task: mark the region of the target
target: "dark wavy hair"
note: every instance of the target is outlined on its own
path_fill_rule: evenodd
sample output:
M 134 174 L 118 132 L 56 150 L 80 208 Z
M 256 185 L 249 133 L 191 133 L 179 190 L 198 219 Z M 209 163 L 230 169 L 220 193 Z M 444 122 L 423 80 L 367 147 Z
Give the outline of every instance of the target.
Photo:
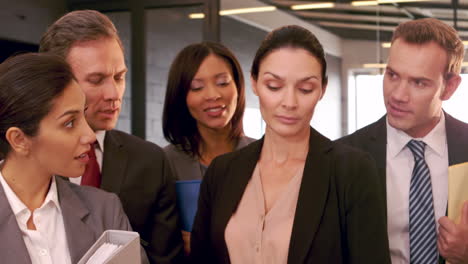
M 317 58 L 322 68 L 322 85 L 326 85 L 328 81 L 326 70 L 327 68 L 327 64 L 325 58 L 325 53 L 323 47 L 314 34 L 313 34 L 308 30 L 302 27 L 295 25 L 288 25 L 276 29 L 269 33 L 262 42 L 256 53 L 251 69 L 251 75 L 254 80 L 258 80 L 259 68 L 261 63 L 265 57 L 275 50 L 286 47 L 297 48 L 301 48 L 307 51 L 312 55 Z
M 199 149 L 201 138 L 197 126 L 196 121 L 190 113 L 186 103 L 186 99 L 193 79 L 203 61 L 211 54 L 215 55 L 223 59 L 230 66 L 237 89 L 238 96 L 237 101 L 237 107 L 233 116 L 230 122 L 232 126 L 230 133 L 230 140 L 237 141 L 243 134 L 243 126 L 242 122 L 245 105 L 245 98 L 244 77 L 239 63 L 232 52 L 227 48 L 221 44 L 212 42 L 202 42 L 187 46 L 179 52 L 172 64 L 169 72 L 162 119 L 163 127 L 163 131 L 165 139 L 185 152 L 193 156 L 200 156 Z
M 50 111 L 53 104 L 53 100 L 62 94 L 65 89 L 74 79 L 70 66 L 60 56 L 43 53 L 26 53 L 9 58 L 0 65 L 0 159 L 5 159 L 10 150 L 10 146 L 6 138 L 6 133 L 9 128 L 14 127 L 18 127 L 28 136 L 32 137 L 36 135 L 38 131 L 40 122 Z

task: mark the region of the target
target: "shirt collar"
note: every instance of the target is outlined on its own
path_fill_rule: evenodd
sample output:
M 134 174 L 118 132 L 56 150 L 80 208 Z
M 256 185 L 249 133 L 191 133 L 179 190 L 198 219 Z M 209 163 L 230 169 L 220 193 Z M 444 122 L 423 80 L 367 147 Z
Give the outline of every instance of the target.
M 17 217 L 25 210 L 29 210 L 23 202 L 22 202 L 11 188 L 4 178 L 0 170 L 0 182 L 4 190 L 9 203 L 15 216 Z M 58 199 L 58 195 L 55 177 L 53 175 L 51 182 L 50 187 L 41 208 L 50 203 L 54 204 L 60 213 L 61 211 L 60 204 Z
M 409 141 L 413 139 L 420 140 L 422 141 L 438 155 L 441 156 L 445 155 L 446 149 L 446 134 L 445 119 L 445 115 L 442 113 L 439 121 L 435 127 L 424 137 L 420 138 L 413 138 L 401 130 L 393 127 L 388 123 L 388 117 L 386 121 L 387 123 L 387 141 L 388 155 L 392 158 L 396 157 L 406 146 Z
M 97 131 L 95 132 L 96 136 L 96 139 L 98 143 L 99 147 L 99 148 L 103 154 L 104 150 L 104 140 L 106 132 L 105 130 L 99 130 L 101 131 Z

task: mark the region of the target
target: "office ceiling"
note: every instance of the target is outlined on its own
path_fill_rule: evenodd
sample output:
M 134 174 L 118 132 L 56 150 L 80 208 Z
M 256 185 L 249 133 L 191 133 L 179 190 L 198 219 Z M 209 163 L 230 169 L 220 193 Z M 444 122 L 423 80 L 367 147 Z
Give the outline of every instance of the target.
M 432 17 L 442 20 L 453 26 L 454 26 L 454 10 L 456 10 L 456 25 L 462 39 L 468 40 L 468 0 L 441 0 L 422 2 L 410 2 L 404 3 L 382 4 L 375 6 L 352 6 L 349 0 L 334 0 L 335 7 L 323 9 L 291 10 L 291 5 L 315 3 L 311 1 L 284 0 L 262 0 L 264 3 L 275 6 L 279 9 L 287 12 L 308 22 L 321 27 L 343 38 L 353 39 L 389 41 L 393 30 L 399 23 L 417 18 Z M 458 8 L 454 8 L 455 4 Z

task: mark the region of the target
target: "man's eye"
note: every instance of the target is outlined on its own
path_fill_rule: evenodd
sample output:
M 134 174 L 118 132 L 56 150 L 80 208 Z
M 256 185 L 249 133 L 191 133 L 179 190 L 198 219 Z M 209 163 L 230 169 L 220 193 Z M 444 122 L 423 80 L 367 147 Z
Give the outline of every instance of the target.
M 89 82 L 95 85 L 96 85 L 100 84 L 103 80 L 103 78 L 92 78 L 88 80 Z
M 115 79 L 116 80 L 121 81 L 125 80 L 125 75 L 118 75 L 120 76 L 116 76 Z

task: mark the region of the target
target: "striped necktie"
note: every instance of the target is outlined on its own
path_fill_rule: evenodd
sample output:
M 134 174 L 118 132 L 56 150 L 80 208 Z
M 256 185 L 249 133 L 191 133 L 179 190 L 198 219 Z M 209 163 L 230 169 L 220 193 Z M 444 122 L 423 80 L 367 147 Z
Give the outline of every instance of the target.
M 437 238 L 436 225 L 434 213 L 433 199 L 430 172 L 424 157 L 425 143 L 421 141 L 411 140 L 407 145 L 413 154 L 415 163 L 411 178 L 409 200 L 409 225 L 410 247 L 410 264 L 433 264 L 438 263 Z

